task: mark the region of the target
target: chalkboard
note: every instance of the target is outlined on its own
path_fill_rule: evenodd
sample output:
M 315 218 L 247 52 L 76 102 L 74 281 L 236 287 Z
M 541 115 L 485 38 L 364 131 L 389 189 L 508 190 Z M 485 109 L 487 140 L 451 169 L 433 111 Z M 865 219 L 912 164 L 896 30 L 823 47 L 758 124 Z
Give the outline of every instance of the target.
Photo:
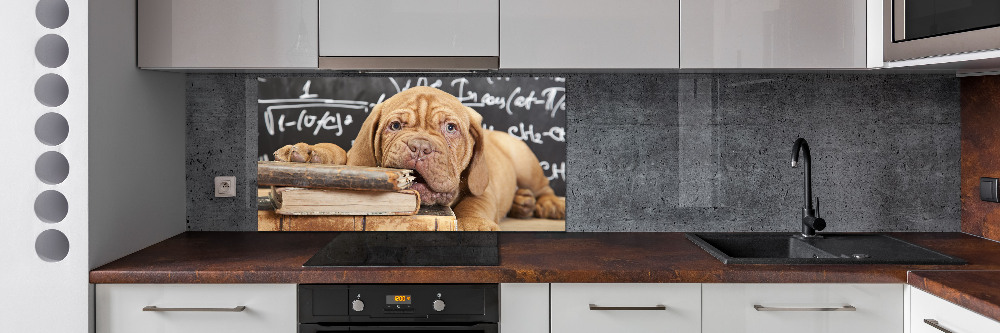
M 323 142 L 335 143 L 345 149 L 350 148 L 367 115 L 375 105 L 399 92 L 415 86 L 429 86 L 439 88 L 456 96 L 466 105 L 483 115 L 483 128 L 506 132 L 528 144 L 537 157 L 556 194 L 565 196 L 566 151 L 565 79 L 558 77 L 317 77 L 311 78 L 287 77 L 283 78 L 259 78 L 258 115 L 258 160 L 273 160 L 273 152 L 285 145 L 301 142 L 312 144 Z

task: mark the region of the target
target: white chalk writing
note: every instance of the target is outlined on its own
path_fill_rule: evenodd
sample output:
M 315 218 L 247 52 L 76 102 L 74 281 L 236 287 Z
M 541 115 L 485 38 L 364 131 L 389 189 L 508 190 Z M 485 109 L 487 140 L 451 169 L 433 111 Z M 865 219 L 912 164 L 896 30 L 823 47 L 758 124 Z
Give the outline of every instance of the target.
M 317 94 L 311 94 L 310 95 L 309 90 L 311 83 L 311 79 L 304 84 L 302 91 L 303 89 L 303 94 L 298 97 L 301 99 L 305 99 L 314 98 L 318 96 Z
M 343 118 L 340 112 L 334 113 L 326 111 L 320 116 L 309 114 L 305 108 L 326 107 L 331 107 L 327 104 L 316 104 L 312 105 L 294 105 L 276 106 L 268 107 L 263 116 L 265 127 L 269 135 L 274 135 L 277 133 L 282 133 L 293 127 L 297 131 L 306 131 L 311 129 L 314 136 L 319 134 L 320 130 L 335 130 L 335 135 L 339 136 L 343 134 L 344 126 L 349 125 L 353 122 L 352 116 L 348 114 Z M 291 110 L 300 109 L 298 115 L 290 115 L 284 112 L 275 117 L 274 110 L 286 111 Z
M 539 92 L 532 90 L 524 91 L 523 87 L 516 87 L 506 96 L 495 96 L 488 93 L 480 93 L 469 89 L 465 86 L 470 82 L 467 78 L 456 78 L 450 83 L 452 87 L 458 89 L 456 96 L 465 105 L 471 107 L 495 107 L 504 111 L 509 115 L 513 115 L 518 108 L 528 111 L 535 105 L 542 105 L 543 110 L 549 112 L 550 118 L 554 118 L 557 111 L 565 110 L 565 87 L 548 87 Z M 492 79 L 487 78 L 488 82 L 493 83 Z M 409 80 L 406 85 L 409 86 Z M 510 78 L 502 78 L 508 80 Z
M 433 82 L 429 82 L 429 79 L 425 77 L 421 77 L 416 79 L 416 83 L 412 86 L 428 86 L 436 88 L 440 88 L 443 84 L 440 79 L 436 80 Z M 396 89 L 396 93 L 398 93 L 411 88 L 412 79 L 405 80 L 405 85 L 401 87 L 395 78 L 389 78 L 390 81 Z
M 565 129 L 562 127 L 552 127 L 548 130 L 544 132 L 535 132 L 534 125 L 530 124 L 525 128 L 525 123 L 520 123 L 516 126 L 510 126 L 507 131 L 507 133 L 523 141 L 528 141 L 539 144 L 543 143 L 542 137 L 548 137 L 557 142 L 565 142 Z
M 550 173 L 546 176 L 550 180 L 554 180 L 559 179 L 566 180 L 565 167 L 565 162 L 554 163 L 554 162 L 551 163 L 547 161 L 540 161 L 539 163 L 543 170 Z

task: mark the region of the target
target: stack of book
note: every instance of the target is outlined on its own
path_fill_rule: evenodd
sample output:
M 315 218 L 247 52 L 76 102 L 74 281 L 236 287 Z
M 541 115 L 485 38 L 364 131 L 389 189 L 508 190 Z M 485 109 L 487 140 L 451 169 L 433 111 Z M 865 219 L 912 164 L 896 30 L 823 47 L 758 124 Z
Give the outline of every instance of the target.
M 263 161 L 258 163 L 258 186 L 267 187 L 258 189 L 258 231 L 457 231 L 457 219 L 449 207 L 436 205 L 421 207 L 419 193 L 409 188 L 414 180 L 411 170 L 322 164 Z

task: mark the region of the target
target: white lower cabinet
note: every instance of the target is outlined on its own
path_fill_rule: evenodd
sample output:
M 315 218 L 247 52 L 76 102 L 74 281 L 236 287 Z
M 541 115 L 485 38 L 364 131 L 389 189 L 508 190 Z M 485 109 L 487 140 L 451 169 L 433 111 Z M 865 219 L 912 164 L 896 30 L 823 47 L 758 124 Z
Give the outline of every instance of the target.
M 1000 323 L 920 290 L 899 284 L 713 284 L 602 283 L 500 284 L 501 302 L 500 328 L 502 333 L 670 332 L 741 333 L 798 333 L 871 332 L 940 333 L 1000 332 Z M 97 284 L 95 297 L 96 333 L 136 332 L 262 332 L 297 332 L 296 284 Z
M 801 333 L 870 332 L 874 333 L 903 332 L 903 319 L 905 286 L 901 284 L 703 284 L 702 314 L 703 320 L 702 325 L 704 333 L 777 333 L 792 332 Z
M 910 333 L 939 333 L 943 332 L 958 333 L 1000 332 L 1000 323 L 918 289 L 910 287 L 910 312 L 909 319 Z
M 593 284 L 560 283 L 551 285 L 551 333 L 620 332 L 639 333 L 650 332 L 695 333 L 701 331 L 701 284 L 657 284 L 651 283 Z
M 500 288 L 500 333 L 549 333 L 549 283 L 501 283 Z
M 297 318 L 296 285 L 291 284 L 97 284 L 96 289 L 96 333 L 153 332 L 180 332 L 189 333 L 212 332 L 280 332 L 297 332 Z

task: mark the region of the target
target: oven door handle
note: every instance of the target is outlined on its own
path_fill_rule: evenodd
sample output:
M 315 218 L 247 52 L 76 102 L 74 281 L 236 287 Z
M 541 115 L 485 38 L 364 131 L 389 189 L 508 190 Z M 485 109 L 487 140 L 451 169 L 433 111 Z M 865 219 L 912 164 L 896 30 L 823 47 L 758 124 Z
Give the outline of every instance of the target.
M 429 324 L 413 323 L 408 326 L 349 326 L 349 331 L 374 331 L 391 333 L 392 332 L 428 332 L 451 331 L 494 333 L 498 332 L 497 324 L 489 323 L 484 323 L 468 325 L 441 325 L 438 323 Z M 325 332 L 322 329 L 315 332 Z

